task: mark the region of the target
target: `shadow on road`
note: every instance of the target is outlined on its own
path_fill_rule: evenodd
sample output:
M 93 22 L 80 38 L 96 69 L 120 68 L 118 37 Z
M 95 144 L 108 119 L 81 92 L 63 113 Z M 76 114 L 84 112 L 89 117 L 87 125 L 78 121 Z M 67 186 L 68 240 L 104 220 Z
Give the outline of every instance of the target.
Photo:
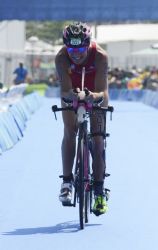
M 54 225 L 56 226 L 44 227 L 28 228 L 16 229 L 13 231 L 9 232 L 5 232 L 1 235 L 11 235 L 9 236 L 16 235 L 26 235 L 43 234 L 47 234 L 64 233 L 74 233 L 80 231 L 80 227 L 78 222 L 73 221 L 69 221 L 67 222 L 61 223 Z M 102 224 L 86 224 L 87 225 L 84 227 L 98 226 Z

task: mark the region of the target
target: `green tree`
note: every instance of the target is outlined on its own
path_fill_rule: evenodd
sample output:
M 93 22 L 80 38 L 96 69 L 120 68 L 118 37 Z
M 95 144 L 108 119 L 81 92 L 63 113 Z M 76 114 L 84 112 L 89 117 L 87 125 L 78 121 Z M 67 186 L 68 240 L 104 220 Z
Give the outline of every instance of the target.
M 64 26 L 68 24 L 69 23 L 68 21 L 64 22 L 58 22 L 54 21 L 50 22 L 32 22 L 32 21 L 26 23 L 26 37 L 27 39 L 32 36 L 36 36 L 40 39 L 50 43 L 53 44 L 60 44 L 62 41 L 62 33 Z

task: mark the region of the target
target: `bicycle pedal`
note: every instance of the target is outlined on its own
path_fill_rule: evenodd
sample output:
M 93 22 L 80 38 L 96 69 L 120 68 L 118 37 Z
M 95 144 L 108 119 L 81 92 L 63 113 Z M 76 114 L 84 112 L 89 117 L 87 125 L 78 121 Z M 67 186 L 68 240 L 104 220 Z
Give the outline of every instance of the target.
M 108 201 L 110 197 L 110 194 L 108 193 L 105 194 L 106 201 Z
M 109 173 L 105 173 L 105 177 L 109 177 L 111 175 Z
M 74 204 L 66 202 L 62 202 L 62 205 L 65 206 L 70 207 L 74 206 Z
M 106 201 L 108 201 L 110 197 L 110 190 L 105 188 L 105 195 Z
M 91 210 L 93 211 L 91 212 L 97 216 L 99 216 L 103 214 L 105 213 L 102 213 L 96 210 Z

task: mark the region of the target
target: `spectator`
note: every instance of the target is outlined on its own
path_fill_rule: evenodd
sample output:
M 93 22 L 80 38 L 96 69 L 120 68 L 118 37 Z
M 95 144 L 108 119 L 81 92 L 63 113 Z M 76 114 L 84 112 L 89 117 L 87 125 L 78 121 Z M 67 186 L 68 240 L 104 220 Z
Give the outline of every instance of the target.
M 50 74 L 48 80 L 48 85 L 51 87 L 58 87 L 59 86 L 59 82 L 56 75 L 54 74 Z
M 3 87 L 3 83 L 0 82 L 0 89 L 4 88 Z
M 17 85 L 21 83 L 27 82 L 26 81 L 26 79 L 28 75 L 28 73 L 27 68 L 26 70 L 23 66 L 23 64 L 21 61 L 19 64 L 19 68 L 18 66 L 13 73 L 14 74 L 16 74 L 16 78 L 14 80 L 14 84 Z

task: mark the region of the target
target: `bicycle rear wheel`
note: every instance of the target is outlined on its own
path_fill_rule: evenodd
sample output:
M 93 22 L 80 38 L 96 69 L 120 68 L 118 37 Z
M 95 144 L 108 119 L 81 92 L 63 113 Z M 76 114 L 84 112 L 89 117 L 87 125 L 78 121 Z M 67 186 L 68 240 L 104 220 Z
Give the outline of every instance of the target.
M 88 223 L 89 212 L 90 208 L 89 209 L 90 203 L 90 192 L 88 191 L 89 192 L 85 192 L 85 223 Z

